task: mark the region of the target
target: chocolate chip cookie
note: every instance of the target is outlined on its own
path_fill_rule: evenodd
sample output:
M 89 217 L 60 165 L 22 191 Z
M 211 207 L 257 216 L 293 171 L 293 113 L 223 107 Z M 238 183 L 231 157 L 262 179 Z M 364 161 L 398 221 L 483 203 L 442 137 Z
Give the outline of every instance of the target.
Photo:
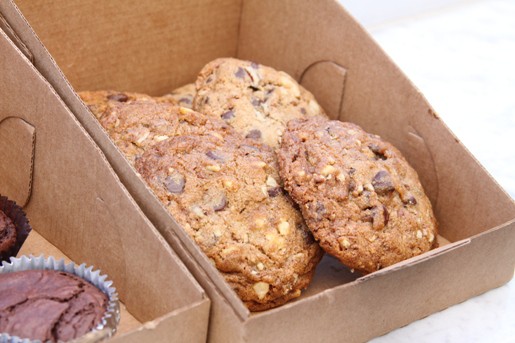
M 150 148 L 136 162 L 136 168 L 162 202 L 211 260 L 250 310 L 259 311 L 278 306 L 300 295 L 302 289 L 306 288 L 322 255 L 322 251 L 307 228 L 299 211 L 281 186 L 275 155 L 269 147 L 254 144 L 236 133 L 223 137 L 212 130 L 202 134 L 184 135 L 173 137 Z
M 288 123 L 278 154 L 281 176 L 284 180 L 285 188 L 299 205 L 309 228 L 324 250 L 349 267 L 365 273 L 372 272 L 427 251 L 436 246 L 437 226 L 430 202 L 425 194 L 416 173 L 396 148 L 375 135 L 366 133 L 358 125 L 319 118 L 312 118 L 305 120 L 294 120 Z
M 192 108 L 193 102 L 196 92 L 195 83 L 190 83 L 178 88 L 174 90 L 169 94 L 167 94 L 159 98 L 160 100 L 176 104 L 180 106 L 188 108 Z
M 225 122 L 218 120 L 213 120 L 188 108 L 173 105 L 172 103 L 148 96 L 131 93 L 114 93 L 117 100 L 109 99 L 110 92 L 83 92 L 81 95 L 92 111 L 97 116 L 99 121 L 114 142 L 124 154 L 131 164 L 150 146 L 175 135 L 210 130 L 223 134 L 229 127 Z
M 263 142 L 274 148 L 278 146 L 287 122 L 292 119 L 316 116 L 327 116 L 312 95 L 287 74 L 255 63 L 229 58 L 221 58 L 213 61 L 206 65 L 200 73 L 196 82 L 197 93 L 194 100 L 193 109 L 205 114 L 220 117 L 248 138 Z
M 171 104 L 176 105 L 180 105 L 184 107 L 191 108 L 191 100 L 188 103 L 187 99 L 191 99 L 193 98 L 194 86 L 192 83 L 174 91 L 172 94 L 160 97 L 153 97 L 149 95 L 139 93 L 112 91 L 87 91 L 79 92 L 78 94 L 94 115 L 98 118 L 108 109 L 110 105 L 114 105 L 122 103 L 129 104 L 136 101 L 141 102 L 145 101 Z M 184 102 L 185 106 L 182 105 Z
M 130 103 L 134 101 L 138 101 L 152 100 L 152 97 L 144 94 L 127 92 L 109 91 L 100 90 L 102 91 L 87 91 L 79 92 L 78 94 L 94 115 L 97 119 L 103 114 L 110 104 L 123 103 Z

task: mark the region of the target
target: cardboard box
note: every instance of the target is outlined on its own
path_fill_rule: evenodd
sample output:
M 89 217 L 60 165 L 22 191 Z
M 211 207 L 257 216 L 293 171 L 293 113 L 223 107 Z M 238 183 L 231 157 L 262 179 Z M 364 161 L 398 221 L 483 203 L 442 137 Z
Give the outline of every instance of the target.
M 123 304 L 119 332 L 112 341 L 139 342 L 143 336 L 157 342 L 179 341 L 205 342 L 207 334 L 210 301 L 185 266 L 144 215 L 123 186 L 100 150 L 87 134 L 48 83 L 0 28 L 0 192 L 23 206 L 34 229 L 23 246 L 21 253 L 69 258 L 78 264 L 85 263 L 99 269 L 113 281 Z
M 513 277 L 515 258 L 515 204 L 449 130 L 420 93 L 360 26 L 336 1 L 250 0 L 186 0 L 139 2 L 111 1 L 55 1 L 51 2 L 16 0 L 21 10 L 36 32 L 37 37 L 15 8 L 8 1 L 1 9 L 34 60 L 34 64 L 51 84 L 105 154 L 122 181 L 141 208 L 179 255 L 212 299 L 209 340 L 214 342 L 299 341 L 352 342 L 370 339 L 505 283 Z M 300 298 L 281 307 L 261 313 L 250 313 L 203 254 L 146 187 L 74 92 L 79 90 L 113 89 L 160 95 L 195 79 L 197 73 L 206 62 L 223 55 L 248 59 L 286 71 L 311 90 L 333 118 L 354 122 L 394 143 L 416 169 L 433 204 L 440 226 L 440 248 L 364 277 L 350 273 L 327 255 L 318 268 L 313 283 Z

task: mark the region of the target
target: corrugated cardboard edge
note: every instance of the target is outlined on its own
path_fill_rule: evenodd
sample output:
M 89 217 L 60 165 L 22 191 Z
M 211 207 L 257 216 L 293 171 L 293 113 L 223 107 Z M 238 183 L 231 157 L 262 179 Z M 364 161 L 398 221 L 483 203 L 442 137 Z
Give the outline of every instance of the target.
M 7 21 L 2 15 L 0 12 L 0 27 L 4 32 L 18 48 L 31 62 L 32 63 L 34 63 L 34 57 L 30 51 L 20 38 L 18 36 L 16 33 L 11 27 Z

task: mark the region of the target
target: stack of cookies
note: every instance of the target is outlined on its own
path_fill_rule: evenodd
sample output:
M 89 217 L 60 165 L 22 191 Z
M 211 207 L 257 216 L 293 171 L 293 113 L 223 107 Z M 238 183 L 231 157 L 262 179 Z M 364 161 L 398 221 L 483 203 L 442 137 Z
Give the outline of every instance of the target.
M 281 305 L 298 296 L 309 284 L 324 250 L 352 269 L 369 273 L 422 253 L 436 246 L 437 227 L 431 206 L 414 171 L 396 148 L 353 124 L 329 120 L 313 96 L 287 74 L 252 62 L 223 58 L 209 63 L 201 70 L 195 85 L 187 85 L 161 97 L 109 91 L 81 92 L 81 97 L 120 149 L 165 206 L 211 260 L 251 311 L 261 311 Z

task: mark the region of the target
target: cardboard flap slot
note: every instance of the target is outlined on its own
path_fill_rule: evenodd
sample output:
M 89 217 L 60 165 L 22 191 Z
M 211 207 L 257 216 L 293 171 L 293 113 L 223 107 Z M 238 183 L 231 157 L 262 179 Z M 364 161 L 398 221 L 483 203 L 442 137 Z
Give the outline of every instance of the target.
M 425 191 L 431 201 L 433 208 L 437 207 L 438 196 L 440 187 L 436 165 L 430 149 L 423 136 L 416 128 L 409 124 L 404 134 L 405 136 L 405 143 L 402 150 L 405 156 L 416 171 L 417 170 Z
M 300 84 L 313 93 L 320 105 L 324 108 L 331 119 L 336 119 L 339 117 L 343 102 L 343 98 L 347 69 L 337 63 L 330 61 L 318 61 L 308 66 L 302 73 L 299 82 Z
M 14 117 L 8 117 L 0 120 L 0 160 L 0 175 L 6 175 L 0 179 L 0 192 L 17 202 L 22 207 L 26 206 L 30 198 L 32 187 L 32 179 L 36 132 L 33 126 L 20 118 Z

